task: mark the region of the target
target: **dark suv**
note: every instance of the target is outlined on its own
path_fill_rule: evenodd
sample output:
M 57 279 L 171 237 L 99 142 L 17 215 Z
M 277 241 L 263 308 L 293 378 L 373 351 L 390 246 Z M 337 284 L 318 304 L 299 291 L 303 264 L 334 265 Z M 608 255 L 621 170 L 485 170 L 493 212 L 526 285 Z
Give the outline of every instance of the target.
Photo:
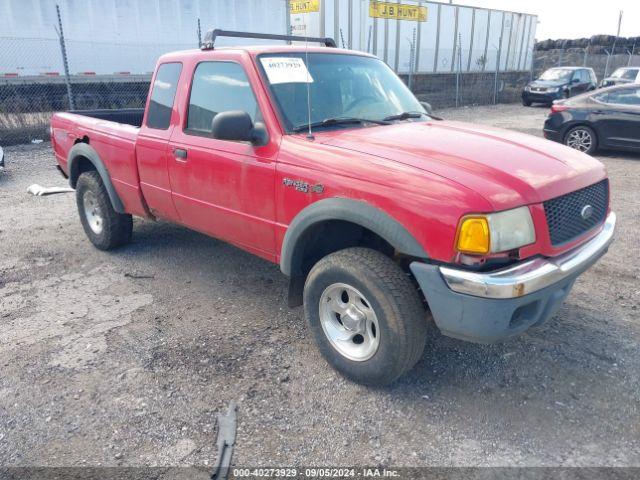
M 537 80 L 528 83 L 525 87 L 522 93 L 522 104 L 529 107 L 532 103 L 552 104 L 554 100 L 566 98 L 592 90 L 597 89 L 597 79 L 595 73 L 592 68 L 578 67 L 557 67 L 546 70 Z

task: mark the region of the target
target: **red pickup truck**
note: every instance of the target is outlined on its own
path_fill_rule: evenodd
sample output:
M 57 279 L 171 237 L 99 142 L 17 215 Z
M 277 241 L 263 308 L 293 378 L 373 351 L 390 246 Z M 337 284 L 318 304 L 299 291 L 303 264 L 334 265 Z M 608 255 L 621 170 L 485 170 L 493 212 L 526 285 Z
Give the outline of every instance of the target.
M 213 47 L 217 35 L 238 33 L 211 31 L 202 49 L 162 55 L 157 64 L 145 109 L 57 113 L 52 118 L 51 137 L 58 164 L 75 189 L 80 219 L 88 238 L 97 248 L 106 250 L 126 244 L 132 236 L 132 216 L 171 221 L 224 240 L 277 264 L 290 279 L 289 305 L 301 305 L 321 353 L 331 365 L 347 377 L 364 384 L 387 384 L 409 370 L 422 355 L 430 315 L 444 335 L 476 342 L 492 342 L 518 334 L 549 319 L 562 304 L 577 277 L 605 253 L 612 240 L 616 217 L 609 207 L 609 183 L 603 165 L 590 156 L 546 140 L 509 131 L 437 119 L 420 103 L 386 64 L 369 54 L 335 48 L 330 39 L 322 39 L 326 46 L 291 45 L 224 48 Z

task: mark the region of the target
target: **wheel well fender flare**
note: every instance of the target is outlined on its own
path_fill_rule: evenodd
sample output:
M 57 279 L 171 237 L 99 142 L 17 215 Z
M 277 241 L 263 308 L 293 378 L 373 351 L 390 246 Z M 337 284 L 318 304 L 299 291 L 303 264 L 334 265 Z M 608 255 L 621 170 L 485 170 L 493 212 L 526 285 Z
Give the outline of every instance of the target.
M 385 212 L 365 202 L 343 198 L 328 198 L 313 203 L 300 211 L 289 225 L 284 237 L 281 251 L 280 268 L 285 275 L 294 276 L 302 274 L 299 270 L 301 263 L 301 250 L 299 242 L 307 229 L 326 221 L 338 220 L 353 223 L 369 230 L 380 236 L 400 253 L 419 258 L 428 258 L 428 254 L 411 233 L 399 222 Z
M 112 205 L 115 211 L 119 213 L 126 213 L 124 205 L 117 192 L 112 182 L 111 178 L 107 169 L 97 152 L 87 143 L 81 142 L 74 145 L 70 150 L 68 154 L 68 169 L 70 186 L 75 189 L 78 178 L 82 172 L 80 169 L 83 161 L 87 161 L 91 163 L 100 176 L 107 192 Z

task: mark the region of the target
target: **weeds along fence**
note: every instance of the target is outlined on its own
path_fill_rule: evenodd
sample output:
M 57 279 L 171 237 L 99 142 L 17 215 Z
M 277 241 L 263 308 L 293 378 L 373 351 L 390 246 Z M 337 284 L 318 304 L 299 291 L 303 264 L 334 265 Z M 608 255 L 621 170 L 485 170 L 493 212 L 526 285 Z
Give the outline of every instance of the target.
M 151 75 L 128 75 L 98 76 L 90 74 L 70 76 L 68 83 L 63 75 L 53 74 L 35 77 L 15 77 L 7 76 L 0 79 L 0 144 L 4 146 L 19 143 L 48 138 L 48 128 L 51 115 L 57 111 L 95 109 L 108 109 L 144 106 L 150 82 Z M 72 97 L 67 93 L 70 86 L 72 93 Z

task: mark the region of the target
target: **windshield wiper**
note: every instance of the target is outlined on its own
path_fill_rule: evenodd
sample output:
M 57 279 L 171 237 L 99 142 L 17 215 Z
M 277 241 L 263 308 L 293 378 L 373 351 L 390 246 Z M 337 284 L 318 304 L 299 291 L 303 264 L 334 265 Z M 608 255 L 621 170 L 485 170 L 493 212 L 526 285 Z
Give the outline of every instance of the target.
M 429 116 L 428 114 L 422 112 L 414 111 L 412 112 L 403 112 L 399 114 L 391 115 L 383 118 L 384 121 L 403 120 L 409 119 L 420 118 L 423 116 Z
M 410 112 L 403 112 L 399 114 L 391 115 L 384 118 L 383 117 L 383 121 L 403 120 L 410 119 L 416 119 L 425 116 L 429 117 L 435 120 L 441 120 L 443 119 L 432 114 L 424 112 L 412 111 Z
M 314 128 L 344 124 L 371 123 L 382 125 L 387 125 L 390 123 L 385 120 L 380 120 L 368 119 L 353 117 L 336 117 L 332 118 L 328 118 L 321 121 L 311 123 L 310 125 L 308 124 L 299 125 L 291 129 L 294 132 L 299 132 L 304 131 L 310 128 Z

